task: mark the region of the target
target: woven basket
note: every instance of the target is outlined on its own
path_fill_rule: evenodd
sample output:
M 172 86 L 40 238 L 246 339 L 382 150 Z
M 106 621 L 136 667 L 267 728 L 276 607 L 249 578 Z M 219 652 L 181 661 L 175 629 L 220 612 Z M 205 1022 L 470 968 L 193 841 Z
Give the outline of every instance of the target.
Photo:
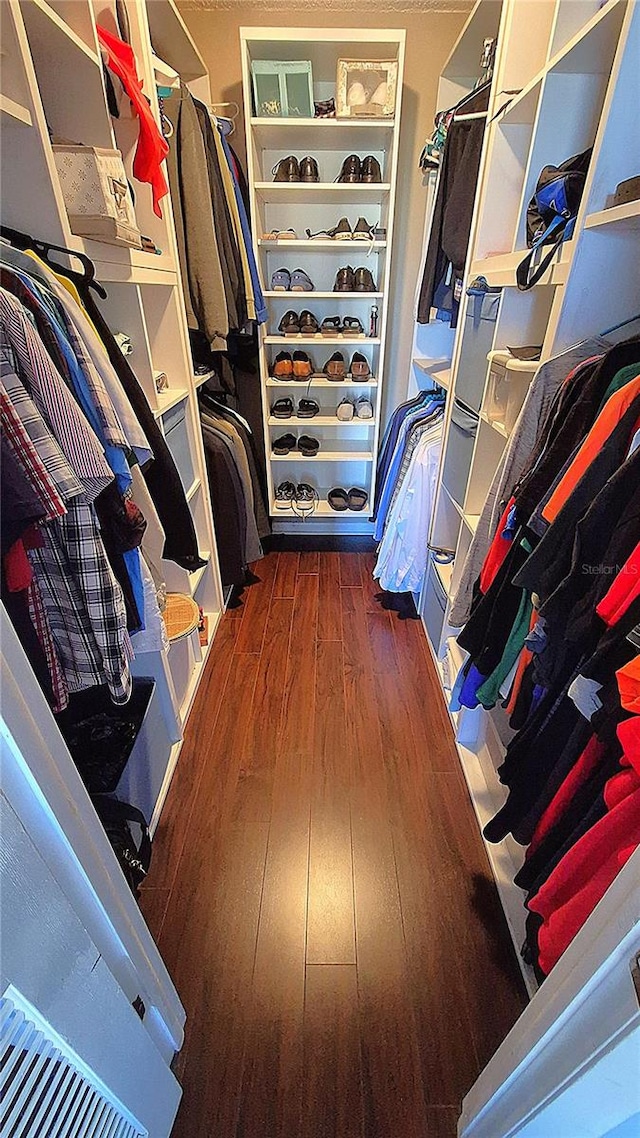
M 166 599 L 166 606 L 162 615 L 169 640 L 173 641 L 181 639 L 189 635 L 197 629 L 199 621 L 199 607 L 191 597 L 178 593 L 168 593 Z

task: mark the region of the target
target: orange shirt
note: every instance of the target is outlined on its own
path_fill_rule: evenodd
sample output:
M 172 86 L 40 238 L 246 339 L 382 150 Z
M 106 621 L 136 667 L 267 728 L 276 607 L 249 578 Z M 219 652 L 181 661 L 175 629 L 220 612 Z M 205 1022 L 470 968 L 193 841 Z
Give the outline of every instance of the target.
M 584 440 L 573 461 L 541 512 L 543 517 L 548 523 L 552 523 L 584 474 L 605 444 L 616 426 L 634 400 L 640 393 L 640 374 L 614 394 L 607 402 Z

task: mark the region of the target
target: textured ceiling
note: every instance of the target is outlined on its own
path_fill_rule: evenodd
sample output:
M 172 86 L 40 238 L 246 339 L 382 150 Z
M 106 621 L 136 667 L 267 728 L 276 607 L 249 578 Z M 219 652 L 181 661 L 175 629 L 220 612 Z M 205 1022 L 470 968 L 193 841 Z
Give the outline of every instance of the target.
M 338 11 L 346 13 L 354 10 L 363 11 L 400 12 L 469 12 L 473 6 L 474 0 L 178 0 L 178 5 L 181 9 L 202 10 L 224 9 L 229 10 L 239 7 L 255 7 L 258 2 L 261 10 L 267 11 L 288 10 L 292 8 L 308 10 L 320 9 Z

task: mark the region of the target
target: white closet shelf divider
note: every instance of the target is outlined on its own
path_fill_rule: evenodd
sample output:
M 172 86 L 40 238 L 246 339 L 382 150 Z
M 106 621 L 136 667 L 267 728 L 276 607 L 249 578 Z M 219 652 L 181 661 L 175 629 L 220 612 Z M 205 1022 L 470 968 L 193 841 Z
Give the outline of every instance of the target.
M 331 337 L 320 335 L 305 336 L 301 334 L 294 336 L 266 336 L 263 341 L 267 345 L 292 345 L 295 351 L 295 345 L 310 344 L 318 347 L 322 345 L 335 346 L 359 345 L 364 346 L 376 346 L 381 344 L 381 338 L 339 336 Z
M 394 129 L 396 119 L 333 118 L 264 118 L 250 117 L 249 125 L 260 147 L 269 150 L 276 148 L 305 149 L 312 145 L 319 150 L 351 150 L 375 148 L 375 143 L 388 138 Z
M 378 379 L 371 377 L 361 380 L 346 378 L 340 381 L 333 381 L 321 376 L 312 376 L 309 381 L 281 380 L 268 376 L 265 381 L 265 386 L 269 388 L 293 389 L 301 391 L 307 387 L 314 388 L 330 388 L 339 392 L 344 389 L 363 388 L 378 388 Z
M 258 238 L 258 246 L 269 248 L 277 248 L 281 250 L 292 249 L 309 251 L 330 250 L 334 252 L 340 252 L 345 249 L 362 251 L 363 255 L 372 250 L 377 251 L 387 248 L 387 241 L 369 241 L 346 239 L 276 239 Z
M 334 415 L 326 415 L 318 414 L 311 419 L 294 416 L 284 419 L 269 416 L 268 426 L 273 429 L 279 429 L 286 430 L 293 427 L 298 428 L 306 433 L 321 427 L 330 427 L 336 429 L 347 428 L 358 428 L 364 430 L 371 430 L 375 425 L 373 419 L 365 419 L 357 417 L 347 421 L 340 420 Z
M 389 194 L 391 187 L 390 183 L 334 183 L 318 182 L 314 183 L 292 182 L 257 182 L 255 186 L 256 196 L 266 203 L 281 204 L 291 204 L 299 201 L 300 204 L 328 204 L 337 203 L 344 199 L 346 205 L 350 206 L 354 203 L 375 203 Z
M 311 304 L 315 300 L 333 299 L 336 303 L 381 299 L 385 295 L 381 292 L 343 292 L 314 290 L 313 292 L 303 294 L 295 292 L 280 290 L 276 291 L 268 290 L 262 293 L 265 299 L 276 300 L 281 300 L 285 302 L 297 301 L 302 296 L 306 296 Z
M 470 271 L 473 276 L 484 275 L 490 286 L 500 286 L 505 287 L 516 286 L 516 271 L 518 266 L 528 253 L 529 249 L 522 249 L 507 253 L 491 255 L 472 262 Z M 572 241 L 566 241 L 560 247 L 547 271 L 536 287 L 542 287 L 546 284 L 564 284 L 568 275 L 569 263 L 572 253 Z M 537 255 L 539 260 L 545 253 L 544 246 L 542 252 Z
M 585 222 L 585 229 L 598 229 L 610 225 L 627 229 L 640 229 L 640 198 L 636 200 L 595 212 L 587 216 Z
M 52 54 L 59 50 L 65 37 L 70 46 L 78 49 L 97 67 L 101 67 L 101 61 L 96 51 L 78 35 L 62 17 L 44 0 L 30 0 L 26 5 L 23 0 L 22 5 L 23 16 L 30 36 L 36 34 L 49 42 L 49 49 Z M 61 51 L 60 56 L 61 61 L 69 57 Z
M 32 117 L 29 109 L 8 96 L 0 93 L 0 115 L 2 120 L 3 126 L 7 126 L 13 123 L 23 126 L 32 126 Z

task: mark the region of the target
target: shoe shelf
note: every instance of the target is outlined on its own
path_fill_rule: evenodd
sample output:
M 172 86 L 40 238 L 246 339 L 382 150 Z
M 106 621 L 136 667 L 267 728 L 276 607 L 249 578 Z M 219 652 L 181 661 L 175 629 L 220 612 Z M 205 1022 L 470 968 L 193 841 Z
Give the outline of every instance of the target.
M 318 150 L 368 150 L 382 144 L 385 149 L 393 132 L 396 120 L 392 118 L 377 119 L 265 118 L 252 117 L 249 124 L 254 138 L 262 149 L 283 148 L 283 154 L 287 152 L 287 147 L 292 150 L 313 147 Z
M 258 246 L 263 247 L 285 249 L 324 250 L 330 249 L 334 252 L 341 252 L 345 249 L 352 250 L 359 250 L 366 254 L 371 250 L 376 251 L 387 249 L 387 241 L 379 241 L 344 239 L 274 239 L 258 238 Z
M 380 299 L 385 295 L 381 292 L 352 292 L 322 291 L 316 290 L 306 293 L 293 292 L 289 290 L 280 290 L 276 291 L 268 290 L 263 293 L 264 299 L 288 302 L 296 301 L 303 296 L 309 299 L 310 304 L 315 300 L 322 300 L 333 299 L 337 301 L 365 301 L 369 299 Z
M 320 519 L 319 532 L 371 533 L 369 510 L 338 512 L 329 507 L 327 493 L 334 485 L 359 486 L 373 500 L 382 400 L 376 396 L 384 382 L 391 252 L 393 236 L 405 37 L 404 31 L 380 29 L 274 28 L 240 29 L 249 182 L 254 242 L 269 317 L 260 337 L 260 367 L 269 495 L 276 528 L 282 531 L 302 520 L 295 510 L 276 507 L 276 488 L 289 478 L 287 461 L 299 480 L 313 482 L 321 500 L 304 520 Z M 261 117 L 253 114 L 251 61 L 266 59 L 311 60 L 315 101 L 334 96 L 337 65 L 338 59 L 398 59 L 397 102 L 394 116 L 338 118 Z M 278 379 L 269 374 L 277 351 L 309 351 L 314 367 L 342 348 L 348 365 L 352 352 L 363 351 L 375 376 L 333 381 L 320 372 L 306 380 Z M 319 322 L 335 313 L 357 315 L 367 333 L 374 326 L 377 335 L 282 335 L 277 328 L 286 309 L 311 309 Z M 275 388 L 295 400 L 296 394 L 332 390 L 315 418 L 279 419 L 270 414 Z M 273 455 L 270 448 L 277 431 L 291 431 L 317 433 L 322 449 L 315 456 Z M 279 161 L 288 156 L 316 158 L 319 182 L 272 180 Z M 379 182 L 338 182 L 345 161 L 349 156 L 372 157 L 379 166 Z M 346 394 L 374 396 L 372 419 L 342 421 L 335 417 L 335 406 Z M 336 271 L 349 265 L 357 269 L 370 268 L 374 291 L 334 291 Z M 272 274 L 280 269 L 302 269 L 317 288 L 305 293 L 271 288 Z M 330 231 L 345 217 L 351 231 L 361 219 L 378 232 L 377 239 L 306 238 L 303 234 Z M 291 229 L 295 237 L 270 239 L 268 233 Z M 377 306 L 377 326 L 370 324 L 370 306 Z
M 254 186 L 256 196 L 265 202 L 276 204 L 290 204 L 295 201 L 301 204 L 330 204 L 332 200 L 339 204 L 344 198 L 345 208 L 351 208 L 360 203 L 375 203 L 391 191 L 391 183 L 357 183 L 319 182 L 315 183 L 293 182 L 256 182 Z
M 273 500 L 271 511 L 276 518 L 297 521 L 304 525 L 317 518 L 325 519 L 330 518 L 342 518 L 346 520 L 359 519 L 365 521 L 369 519 L 369 504 L 361 511 L 335 511 L 329 504 L 327 495 L 330 488 L 319 491 L 319 499 L 316 503 L 313 511 L 297 514 L 291 506 L 285 509 L 276 507 Z
M 324 388 L 332 388 L 338 391 L 344 388 L 375 388 L 379 385 L 377 379 L 372 377 L 363 380 L 349 378 L 333 381 L 318 375 L 307 380 L 279 379 L 269 376 L 265 381 L 265 386 L 269 388 L 286 388 L 299 389 L 303 387 Z
M 270 457 L 273 463 L 301 462 L 305 464 L 321 462 L 349 463 L 356 462 L 371 462 L 375 459 L 372 450 L 357 451 L 352 445 L 349 450 L 339 451 L 335 450 L 331 451 L 320 449 L 318 453 L 312 456 L 301 455 L 299 451 L 293 451 L 286 455 L 277 455 L 271 452 Z
M 352 427 L 369 430 L 374 426 L 374 418 L 366 419 L 354 416 L 352 420 L 340 420 L 334 415 L 319 414 L 310 418 L 294 416 L 283 418 L 270 416 L 267 423 L 270 428 L 280 428 L 284 430 L 287 427 L 304 429 L 305 433 L 321 427 L 341 428 Z
M 324 336 L 320 334 L 306 336 L 301 334 L 293 336 L 269 335 L 264 337 L 264 345 L 308 344 L 333 346 L 348 345 L 358 345 L 375 346 L 381 344 L 381 339 L 358 336 Z

